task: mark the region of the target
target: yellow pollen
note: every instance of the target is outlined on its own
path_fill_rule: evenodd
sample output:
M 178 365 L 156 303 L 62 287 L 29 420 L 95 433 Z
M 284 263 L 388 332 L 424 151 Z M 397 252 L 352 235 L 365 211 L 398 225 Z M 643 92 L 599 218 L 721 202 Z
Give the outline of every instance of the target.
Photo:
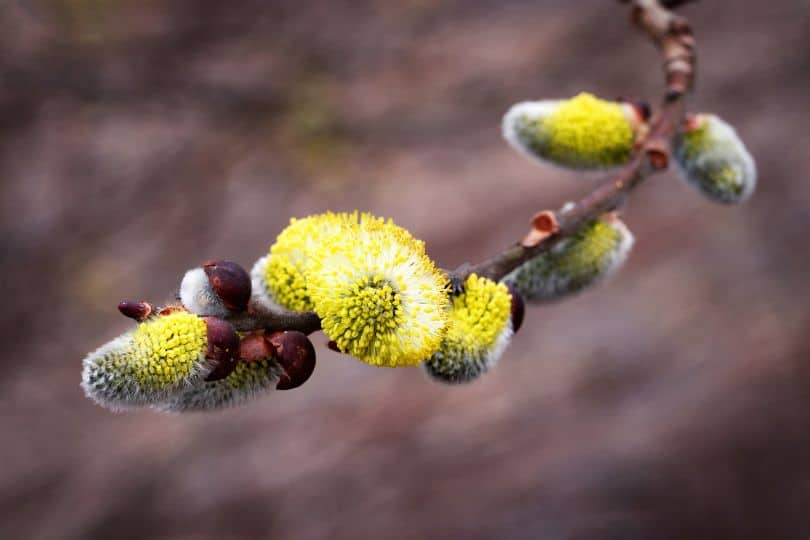
M 358 223 L 310 253 L 306 270 L 308 290 L 316 312 L 321 317 L 323 330 L 344 351 L 367 363 L 386 366 L 416 365 L 437 348 L 443 334 L 449 302 L 447 294 L 447 279 L 426 255 L 423 243 L 389 221 L 362 215 Z
M 133 342 L 134 350 L 129 358 L 121 358 L 126 361 L 126 366 L 122 365 L 143 388 L 156 389 L 177 385 L 190 376 L 198 367 L 207 345 L 207 331 L 205 321 L 201 318 L 186 312 L 176 312 L 171 314 L 152 319 L 140 324 L 133 334 Z

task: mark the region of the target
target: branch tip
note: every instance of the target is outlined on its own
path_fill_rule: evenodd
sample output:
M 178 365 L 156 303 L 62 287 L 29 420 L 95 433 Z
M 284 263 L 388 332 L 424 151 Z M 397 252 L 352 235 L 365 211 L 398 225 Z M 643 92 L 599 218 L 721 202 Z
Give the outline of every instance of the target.
M 125 316 L 138 322 L 141 322 L 145 320 L 153 313 L 154 309 L 148 302 L 121 301 L 117 307 L 119 312 Z

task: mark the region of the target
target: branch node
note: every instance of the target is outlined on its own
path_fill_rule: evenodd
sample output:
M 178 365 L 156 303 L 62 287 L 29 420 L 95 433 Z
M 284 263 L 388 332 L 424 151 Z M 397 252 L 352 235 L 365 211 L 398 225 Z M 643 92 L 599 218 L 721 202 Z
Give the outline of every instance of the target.
M 537 213 L 532 219 L 532 228 L 526 236 L 521 241 L 521 246 L 528 248 L 536 246 L 549 237 L 555 234 L 559 231 L 559 224 L 555 213 L 547 210 Z
M 669 150 L 666 144 L 659 140 L 655 140 L 649 142 L 645 150 L 650 164 L 654 170 L 659 171 L 667 169 L 669 164 Z

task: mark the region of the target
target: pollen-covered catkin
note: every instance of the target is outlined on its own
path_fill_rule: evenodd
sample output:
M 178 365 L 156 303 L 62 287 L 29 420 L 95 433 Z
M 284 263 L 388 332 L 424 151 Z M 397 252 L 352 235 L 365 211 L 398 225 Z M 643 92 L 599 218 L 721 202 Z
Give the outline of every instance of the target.
M 444 383 L 462 383 L 474 380 L 494 366 L 510 342 L 513 334 L 512 315 L 512 298 L 506 286 L 473 274 L 467 278 L 464 284 L 463 292 L 454 297 L 449 315 L 447 331 L 438 349 L 423 364 L 425 371 L 431 378 Z
M 682 178 L 711 201 L 726 204 L 736 204 L 744 201 L 754 192 L 757 177 L 756 166 L 753 158 L 733 128 L 714 114 L 698 114 L 690 118 L 686 123 L 685 127 L 673 140 L 673 153 Z
M 133 330 L 109 342 L 87 356 L 83 361 L 82 386 L 87 396 L 103 406 L 117 410 L 154 403 L 163 399 L 185 387 L 199 382 L 210 373 L 214 365 L 206 359 L 207 341 L 207 327 L 204 319 L 187 312 L 181 311 L 148 319 Z
M 527 301 L 537 303 L 553 301 L 580 291 L 617 271 L 626 260 L 634 242 L 634 237 L 627 227 L 614 215 L 606 215 L 583 226 L 571 236 L 562 240 L 549 251 L 542 253 L 520 266 L 504 278 L 503 282 L 514 287 Z
M 292 218 L 289 225 L 278 235 L 268 254 L 255 263 L 251 272 L 251 276 L 255 300 L 264 306 L 272 308 L 277 307 L 294 311 L 312 311 L 314 306 L 307 289 L 306 268 L 308 259 L 313 250 L 317 250 L 348 228 L 356 226 L 358 222 L 363 223 L 373 222 L 378 219 L 368 214 L 328 212 L 299 219 Z
M 549 100 L 517 103 L 504 116 L 502 127 L 504 138 L 516 149 L 529 157 L 573 169 L 596 169 L 616 167 L 625 163 L 630 159 L 638 135 L 645 122 L 633 104 L 601 100 L 588 93 L 582 93 L 573 98 L 565 100 Z
M 414 238 L 406 231 L 390 222 L 369 216 L 344 228 L 341 233 L 311 252 L 306 265 L 307 290 L 316 312 L 321 318 L 324 333 L 343 351 L 369 364 L 384 366 L 398 366 L 417 365 L 438 348 L 447 321 L 448 293 L 448 279 L 425 254 L 424 243 Z

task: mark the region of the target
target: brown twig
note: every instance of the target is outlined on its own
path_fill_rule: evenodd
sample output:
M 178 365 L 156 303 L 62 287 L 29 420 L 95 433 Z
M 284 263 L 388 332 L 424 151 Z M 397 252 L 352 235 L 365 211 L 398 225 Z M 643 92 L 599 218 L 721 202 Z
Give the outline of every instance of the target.
M 665 5 L 671 7 L 691 1 L 632 0 L 632 21 L 652 39 L 663 53 L 666 82 L 666 90 L 661 107 L 652 117 L 647 135 L 639 144 L 639 150 L 633 159 L 615 176 L 565 210 L 557 213 L 557 232 L 539 231 L 542 240 L 534 244 L 523 241 L 511 246 L 496 256 L 476 265 L 466 265 L 455 272 L 463 276 L 472 273 L 499 280 L 526 261 L 550 249 L 558 242 L 578 230 L 581 226 L 605 213 L 618 209 L 630 192 L 653 174 L 668 169 L 670 141 L 683 121 L 685 112 L 684 97 L 693 87 L 695 62 L 694 41 L 688 21 L 667 9 Z M 538 229 L 534 222 L 529 237 Z M 626 3 L 630 0 L 620 0 Z

